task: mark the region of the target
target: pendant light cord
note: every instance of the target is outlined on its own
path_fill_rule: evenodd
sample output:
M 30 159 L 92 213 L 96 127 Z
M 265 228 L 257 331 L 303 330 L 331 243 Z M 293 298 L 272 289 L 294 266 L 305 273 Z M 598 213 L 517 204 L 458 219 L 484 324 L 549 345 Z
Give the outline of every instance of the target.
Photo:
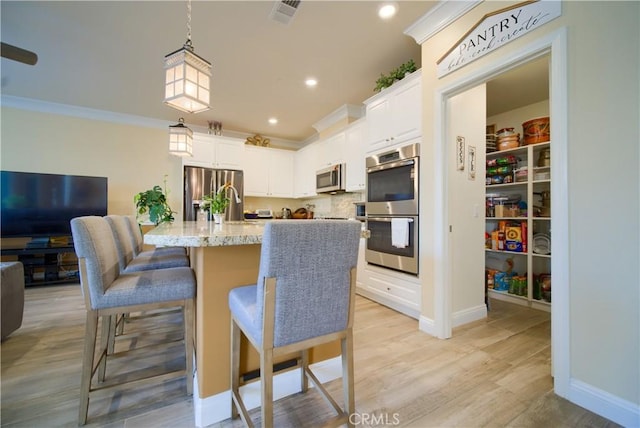
M 188 50 L 193 51 L 193 47 L 191 39 L 191 0 L 187 0 L 187 40 L 185 43 L 184 47 L 190 49 Z

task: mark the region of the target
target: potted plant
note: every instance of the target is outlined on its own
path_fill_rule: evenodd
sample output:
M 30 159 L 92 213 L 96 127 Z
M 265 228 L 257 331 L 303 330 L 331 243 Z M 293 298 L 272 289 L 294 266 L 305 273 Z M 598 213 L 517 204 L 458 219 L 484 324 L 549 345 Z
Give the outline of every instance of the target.
M 138 216 L 148 214 L 149 220 L 157 226 L 159 224 L 163 222 L 172 222 L 174 218 L 173 214 L 175 213 L 168 204 L 167 197 L 167 193 L 159 185 L 155 185 L 153 188 L 139 193 L 134 196 L 134 203 L 135 201 Z M 165 177 L 165 188 L 166 186 L 166 175 Z
M 217 192 L 207 195 L 203 196 L 204 206 L 204 210 L 209 212 L 213 215 L 215 223 L 222 223 L 224 218 L 224 214 L 226 209 L 230 202 L 230 198 L 228 198 L 226 194 L 227 190 L 231 185 L 230 183 L 226 183 L 219 188 Z
M 379 92 L 384 89 L 390 86 L 395 82 L 403 79 L 407 75 L 416 71 L 417 67 L 413 59 L 411 59 L 390 72 L 388 75 L 381 74 L 379 78 L 376 81 L 376 87 L 374 88 L 374 92 Z

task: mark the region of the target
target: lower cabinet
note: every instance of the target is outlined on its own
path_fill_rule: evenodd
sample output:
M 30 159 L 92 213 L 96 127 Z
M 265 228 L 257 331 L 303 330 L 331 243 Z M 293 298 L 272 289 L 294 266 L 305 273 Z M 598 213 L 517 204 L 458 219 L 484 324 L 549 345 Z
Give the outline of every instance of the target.
M 421 293 L 421 286 L 418 278 L 413 276 L 380 267 L 367 264 L 364 258 L 364 247 L 361 243 L 361 253 L 359 254 L 358 275 L 356 292 L 360 295 L 416 319 L 420 317 Z

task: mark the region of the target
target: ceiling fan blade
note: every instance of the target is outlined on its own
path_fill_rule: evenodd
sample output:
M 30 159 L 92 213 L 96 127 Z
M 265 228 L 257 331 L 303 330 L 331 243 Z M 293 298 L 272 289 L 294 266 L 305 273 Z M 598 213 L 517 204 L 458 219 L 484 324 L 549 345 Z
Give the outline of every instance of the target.
M 1 47 L 0 51 L 0 55 L 5 58 L 9 59 L 26 64 L 30 65 L 34 65 L 38 62 L 38 57 L 36 53 L 15 46 L 0 42 Z

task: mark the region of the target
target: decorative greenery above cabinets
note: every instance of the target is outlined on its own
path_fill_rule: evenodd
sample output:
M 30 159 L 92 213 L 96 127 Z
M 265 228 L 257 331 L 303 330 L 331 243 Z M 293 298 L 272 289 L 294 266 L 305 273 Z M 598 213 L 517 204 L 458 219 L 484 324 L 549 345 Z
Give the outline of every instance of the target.
M 376 87 L 374 88 L 374 92 L 379 92 L 384 89 L 390 86 L 395 82 L 401 80 L 408 74 L 415 72 L 418 69 L 413 59 L 411 59 L 397 68 L 393 70 L 387 75 L 381 74 L 380 78 L 376 79 Z

